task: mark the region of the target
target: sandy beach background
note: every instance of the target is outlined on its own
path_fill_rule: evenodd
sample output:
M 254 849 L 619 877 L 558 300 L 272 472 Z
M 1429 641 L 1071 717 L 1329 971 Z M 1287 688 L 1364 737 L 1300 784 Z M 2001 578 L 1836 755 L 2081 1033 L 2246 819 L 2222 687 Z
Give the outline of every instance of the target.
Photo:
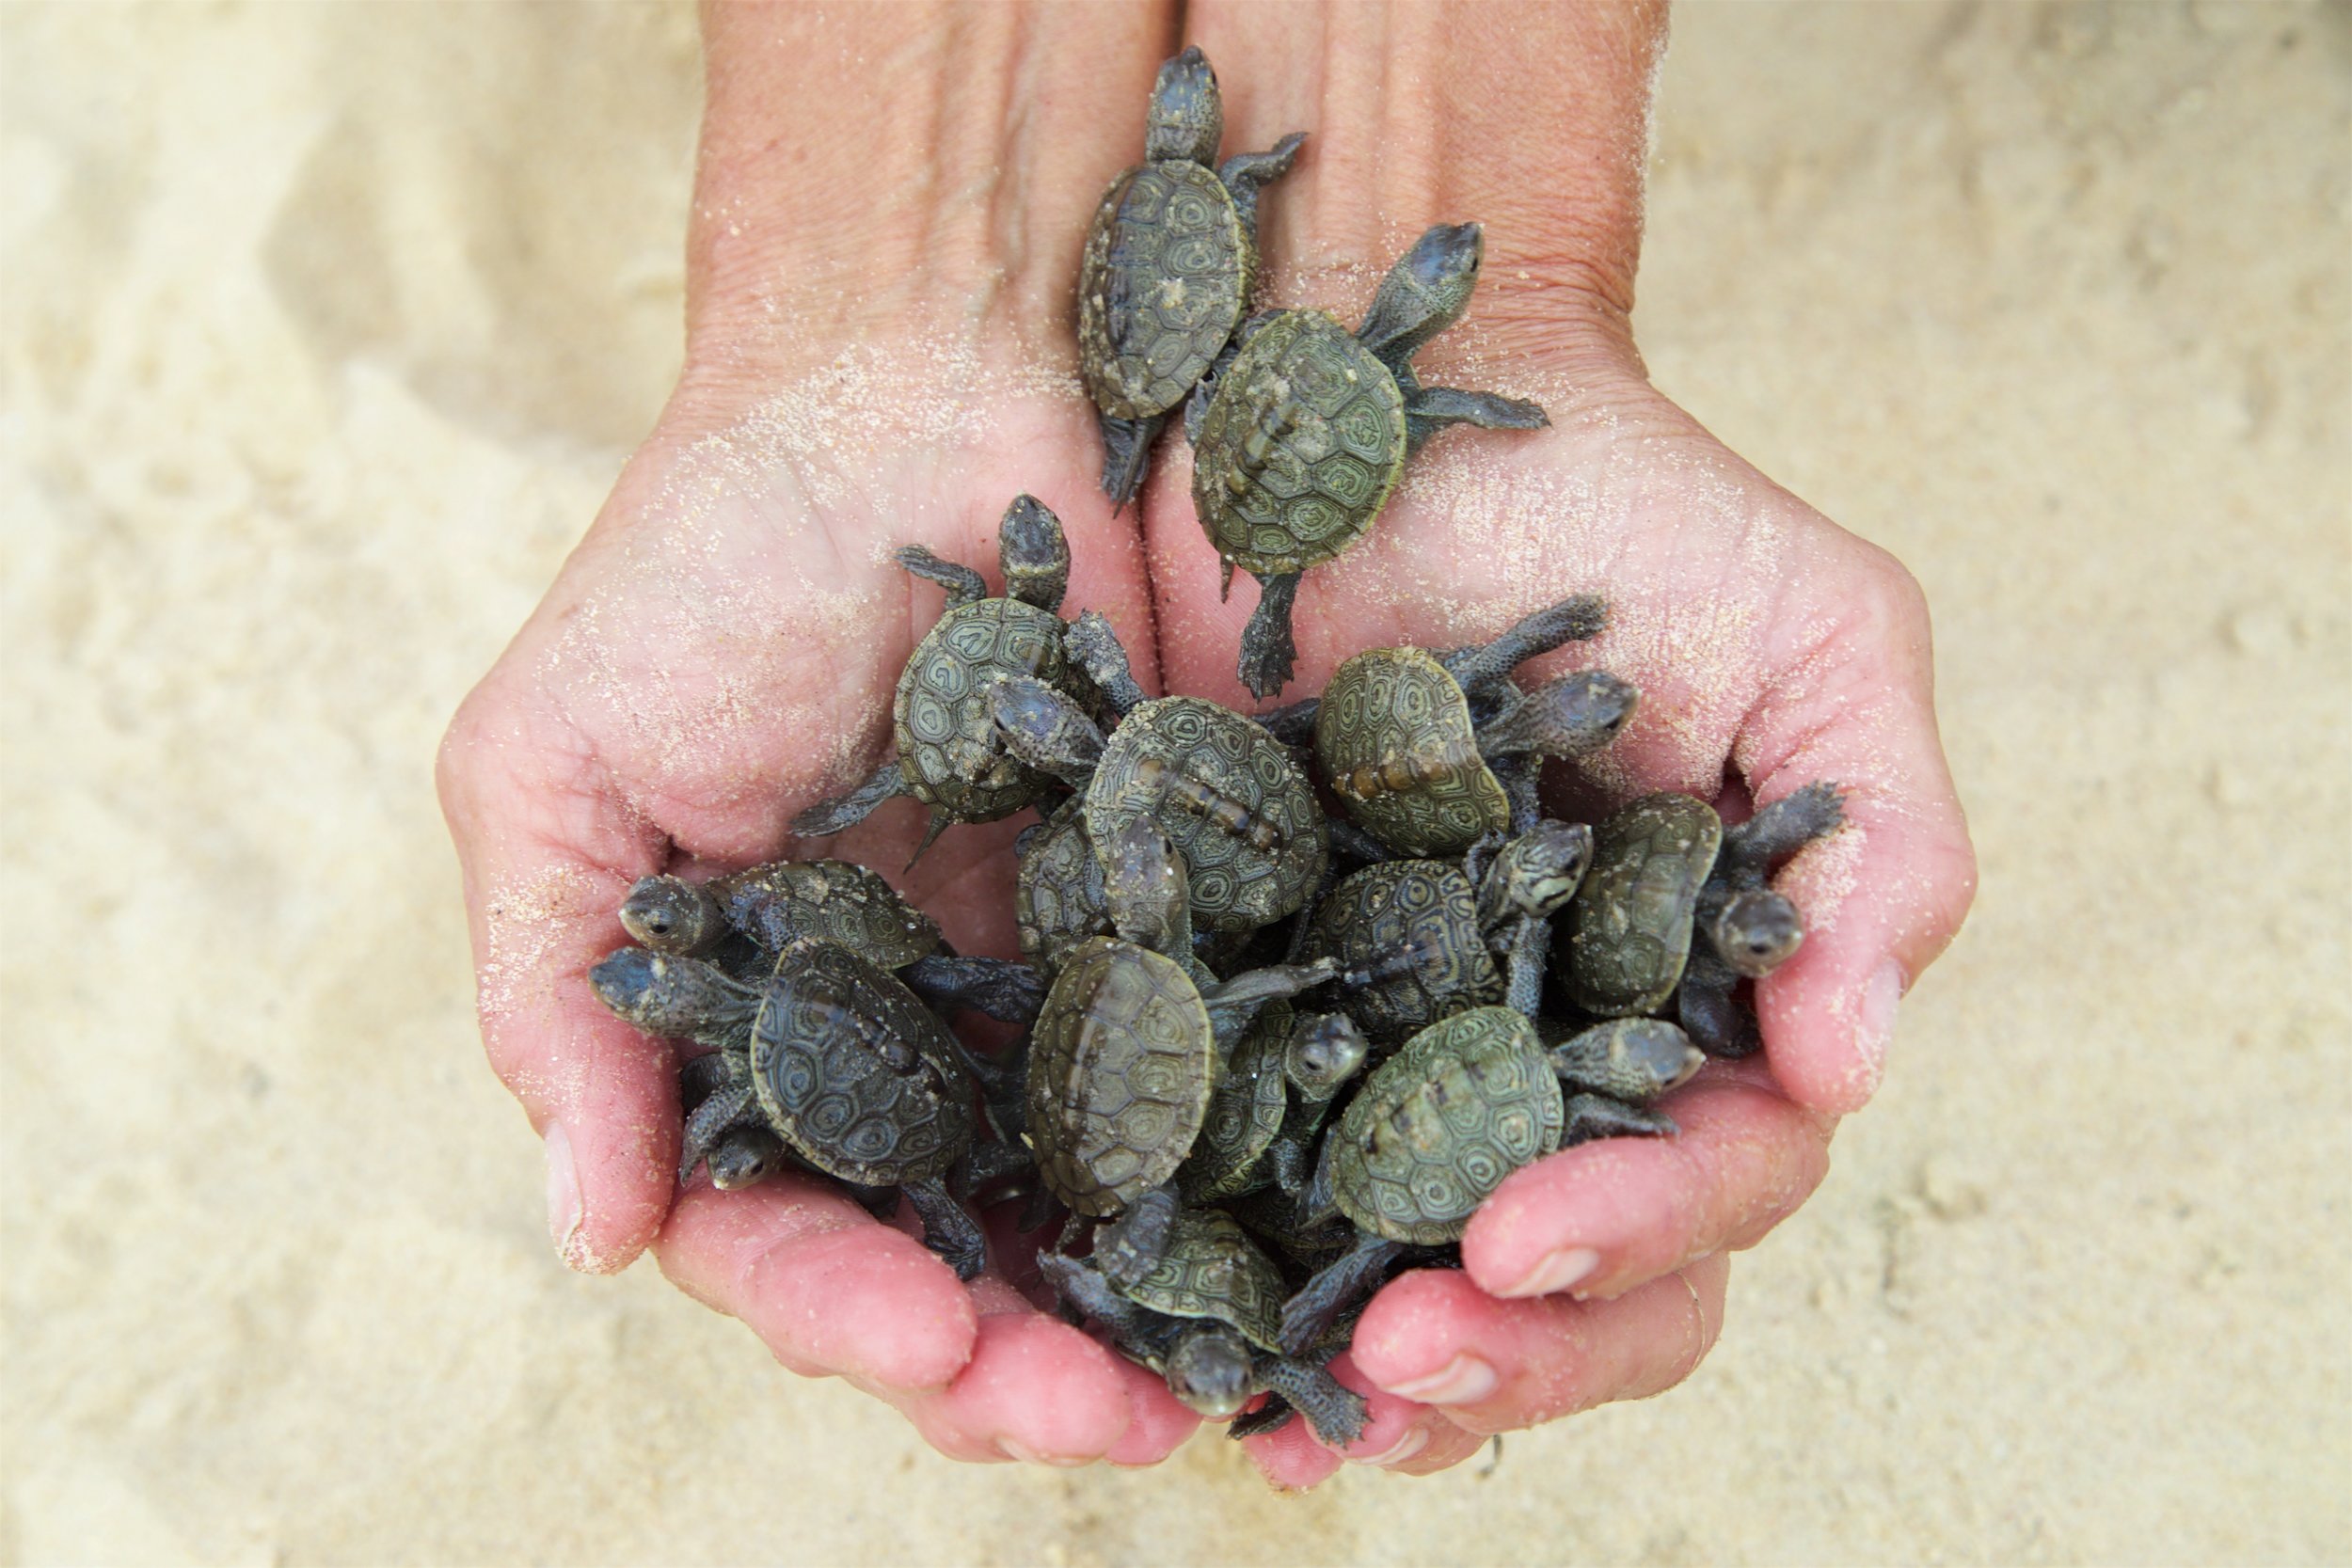
M 14 6 L 0 8 L 0 595 L 6 617 L 1 1268 L 0 1561 L 32 1563 L 825 1561 L 2321 1562 L 2352 1557 L 2352 1278 L 2345 1268 L 2352 971 L 2352 11 L 2342 6 L 1687 6 L 1663 76 L 1638 328 L 1658 382 L 1772 475 L 1912 564 L 1935 609 L 1943 726 L 1983 859 L 1976 915 L 1908 1003 L 1881 1100 L 1844 1129 L 1820 1196 L 1737 1268 L 1724 1344 L 1684 1388 L 1511 1438 L 1500 1465 L 1414 1482 L 1359 1471 L 1302 1498 L 1274 1496 L 1213 1432 L 1152 1473 L 966 1468 L 932 1457 L 885 1408 L 835 1383 L 801 1383 L 643 1264 L 616 1280 L 566 1275 L 546 1243 L 539 1146 L 481 1062 L 455 871 L 429 790 L 437 736 L 585 525 L 674 373 L 698 71 L 692 14 L 677 6 Z

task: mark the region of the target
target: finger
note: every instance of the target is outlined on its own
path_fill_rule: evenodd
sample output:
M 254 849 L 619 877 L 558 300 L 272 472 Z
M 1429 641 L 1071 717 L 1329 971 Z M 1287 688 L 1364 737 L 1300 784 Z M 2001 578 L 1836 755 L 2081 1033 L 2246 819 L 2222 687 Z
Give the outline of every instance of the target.
M 732 1194 L 699 1186 L 683 1193 L 656 1246 L 663 1274 L 695 1300 L 746 1323 L 786 1367 L 803 1375 L 845 1374 L 875 1388 L 909 1392 L 945 1387 L 971 1361 L 979 1319 L 971 1296 L 947 1265 L 912 1236 L 875 1221 L 847 1196 L 817 1181 L 787 1175 Z
M 1358 1324 L 1352 1352 L 1366 1375 L 1391 1392 L 1425 1402 L 1472 1437 L 1529 1426 L 1617 1400 L 1642 1398 L 1674 1386 L 1689 1375 L 1720 1335 L 1729 1263 L 1718 1254 L 1610 1301 L 1579 1302 L 1557 1295 L 1524 1301 L 1497 1300 L 1457 1271 L 1419 1270 L 1391 1282 L 1375 1299 Z
M 1304 1492 L 1319 1484 L 1343 1466 L 1344 1459 L 1314 1439 L 1303 1418 L 1294 1418 L 1276 1432 L 1242 1439 L 1245 1452 L 1267 1481 L 1279 1490 Z
M 1202 1418 L 1173 1396 L 1161 1376 L 1121 1358 L 1118 1365 L 1126 1384 L 1131 1414 L 1128 1429 L 1104 1455 L 1112 1465 L 1127 1467 L 1148 1466 L 1163 1462 L 1202 1424 Z
M 1118 1358 L 1077 1328 L 1037 1311 L 1001 1281 L 989 1281 L 989 1291 L 976 1291 L 984 1308 L 969 1362 L 945 1388 L 893 1399 L 929 1442 L 948 1457 L 974 1462 L 1013 1460 L 1062 1467 L 1081 1465 L 1107 1457 L 1128 1433 L 1133 1420 L 1128 1383 Z
M 1788 671 L 1750 713 L 1735 757 L 1761 805 L 1816 780 L 1832 781 L 1845 790 L 1845 828 L 1800 854 L 1778 883 L 1804 913 L 1807 936 L 1797 955 L 1756 988 L 1769 1058 L 1778 1080 L 1800 1103 L 1842 1115 L 1867 1102 L 1882 1076 L 1898 999 L 1956 933 L 1976 890 L 1976 863 L 1934 722 L 1929 619 L 1917 584 L 1891 558 L 1871 550 L 1855 572 L 1835 574 L 1792 618 L 1809 640 L 1773 652 L 1775 667 Z
M 1792 1104 L 1751 1076 L 1711 1069 L 1666 1103 L 1682 1131 L 1672 1138 L 1606 1138 L 1561 1151 L 1511 1174 L 1473 1217 L 1462 1240 L 1463 1263 L 1471 1279 L 1489 1294 L 1513 1300 L 1567 1291 L 1579 1298 L 1614 1296 L 1710 1253 L 1751 1245 L 1805 1199 L 1826 1173 L 1829 1121 Z
M 679 1132 L 673 1050 L 609 1015 L 585 983 L 585 970 L 627 939 L 615 913 L 629 882 L 659 865 L 660 837 L 633 822 L 603 790 L 594 767 L 505 715 L 487 686 L 462 709 L 440 753 L 437 784 L 463 873 L 478 980 L 477 1010 L 489 1061 L 545 1141 L 550 1236 L 565 1263 L 583 1272 L 611 1273 L 627 1266 L 655 1236 L 669 1207 Z

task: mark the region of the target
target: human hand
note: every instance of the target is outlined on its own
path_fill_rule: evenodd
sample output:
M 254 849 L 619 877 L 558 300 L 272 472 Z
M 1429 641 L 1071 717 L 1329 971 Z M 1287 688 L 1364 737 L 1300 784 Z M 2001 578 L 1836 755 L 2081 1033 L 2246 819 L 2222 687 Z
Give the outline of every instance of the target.
M 1364 541 L 1303 578 L 1294 621 L 1299 663 L 1286 699 L 1316 691 L 1340 659 L 1370 646 L 1483 641 L 1529 610 L 1587 590 L 1610 600 L 1609 629 L 1522 671 L 1529 681 L 1568 668 L 1607 668 L 1642 690 L 1635 722 L 1552 792 L 1556 809 L 1581 821 L 1637 793 L 1675 788 L 1717 800 L 1734 816 L 1820 778 L 1845 789 L 1847 828 L 1795 860 L 1777 884 L 1804 909 L 1809 935 L 1797 956 L 1756 988 L 1767 1052 L 1747 1063 L 1714 1062 L 1665 1102 L 1683 1131 L 1676 1140 L 1612 1139 L 1562 1151 L 1510 1177 L 1469 1226 L 1461 1270 L 1407 1274 L 1373 1300 L 1337 1371 L 1372 1398 L 1373 1423 L 1346 1455 L 1418 1473 L 1460 1462 L 1491 1433 L 1672 1386 L 1693 1369 L 1722 1327 L 1728 1252 L 1756 1243 L 1819 1184 L 1836 1118 L 1866 1102 L 1882 1074 L 1896 1000 L 1956 931 L 1974 888 L 1973 860 L 1933 722 L 1927 611 L 1915 583 L 1892 557 L 1839 529 L 1736 457 L 1647 384 L 1627 331 L 1638 207 L 1639 98 L 1657 37 L 1638 37 L 1644 14 L 1486 7 L 1470 13 L 1391 9 L 1381 35 L 1331 50 L 1327 70 L 1228 86 L 1228 135 L 1250 146 L 1294 122 L 1319 130 L 1268 216 L 1269 303 L 1323 305 L 1354 321 L 1387 265 L 1427 222 L 1485 219 L 1487 261 L 1470 320 L 1416 359 L 1424 382 L 1535 398 L 1553 420 L 1542 433 L 1442 433 L 1424 449 Z M 1162 671 L 1171 688 L 1251 706 L 1234 675 L 1234 648 L 1256 601 L 1247 581 L 1220 603 L 1217 561 L 1192 514 L 1189 460 L 1168 447 L 1144 499 Z M 1194 7 L 1187 29 L 1214 59 L 1315 57 L 1318 8 Z M 1398 124 L 1414 114 L 1375 79 L 1357 104 L 1361 52 L 1384 50 L 1415 62 L 1443 126 Z M 1271 1479 L 1311 1485 L 1342 1462 L 1295 1424 L 1249 1447 Z M 1530 128 L 1523 74 L 1546 38 L 1585 72 L 1543 101 L 1569 122 Z M 1594 41 L 1570 36 L 1595 18 L 1638 36 Z
M 538 610 L 455 718 L 441 755 L 439 787 L 465 873 L 488 1055 L 546 1139 L 550 1226 L 565 1261 L 589 1273 L 619 1270 L 649 1245 L 681 1290 L 747 1323 L 795 1371 L 838 1374 L 898 1406 L 935 1447 L 956 1458 L 1145 1463 L 1166 1454 L 1198 1424 L 1158 1381 L 1037 1307 L 995 1272 L 964 1286 L 907 1227 L 878 1223 L 826 1181 L 784 1174 L 749 1192 L 674 1191 L 680 1126 L 674 1052 L 605 1013 L 583 972 L 626 939 L 614 912 L 634 879 L 660 870 L 718 871 L 789 853 L 838 855 L 884 866 L 964 952 L 1011 953 L 1012 822 L 963 827 L 901 879 L 924 819 L 914 801 L 895 801 L 840 837 L 787 850 L 792 814 L 859 781 L 888 750 L 890 695 L 911 648 L 939 615 L 941 591 L 902 572 L 888 552 L 912 542 L 996 577 L 995 525 L 1015 494 L 1036 493 L 1061 515 L 1074 562 L 1067 606 L 1103 610 L 1126 635 L 1143 679 L 1155 679 L 1138 538 L 1098 491 L 1095 421 L 1070 374 L 1069 273 L 1093 204 L 1122 155 L 1103 127 L 1133 125 L 1161 54 L 1145 10 L 1065 19 L 1035 35 L 1011 8 L 872 8 L 837 16 L 727 6 L 707 15 L 711 81 L 691 248 L 687 372 L 663 418 Z M 1008 85 L 1030 77 L 1060 83 L 1049 102 L 1028 102 Z M 1009 190 L 1002 204 L 972 199 L 992 180 Z M 933 122 L 911 127 L 907 103 L 932 105 Z

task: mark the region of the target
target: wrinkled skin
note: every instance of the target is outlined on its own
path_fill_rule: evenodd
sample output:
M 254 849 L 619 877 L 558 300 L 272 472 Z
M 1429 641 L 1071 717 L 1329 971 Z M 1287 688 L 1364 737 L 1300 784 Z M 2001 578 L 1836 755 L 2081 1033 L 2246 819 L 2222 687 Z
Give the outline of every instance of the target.
M 991 1270 L 966 1288 L 912 1235 L 913 1214 L 877 1223 L 845 1193 L 788 1170 L 746 1192 L 672 1191 L 680 1121 L 672 1053 L 605 1012 L 583 974 L 624 938 L 615 911 L 637 878 L 679 867 L 731 868 L 789 851 L 787 817 L 862 777 L 889 748 L 888 694 L 943 596 L 889 562 L 887 547 L 919 542 L 948 560 L 993 562 L 996 517 L 1025 489 L 1060 513 L 1075 562 L 1066 609 L 1105 612 L 1147 687 L 1237 701 L 1233 649 L 1254 601 L 1218 602 L 1216 562 L 1190 512 L 1187 454 L 1164 445 L 1137 527 L 1096 490 L 1097 431 L 1084 396 L 1032 375 L 971 404 L 951 428 L 770 452 L 742 434 L 761 397 L 815 375 L 849 343 L 936 363 L 944 341 L 988 372 L 1073 361 L 1067 294 L 1092 200 L 1135 149 L 1099 126 L 1129 127 L 1165 47 L 1173 14 L 1123 8 L 1042 40 L 1073 87 L 1008 154 L 997 128 L 945 137 L 943 190 L 1019 155 L 1018 245 L 994 257 L 990 226 L 915 224 L 866 236 L 746 214 L 837 210 L 790 186 L 756 103 L 825 88 L 818 61 L 852 49 L 918 74 L 992 44 L 984 8 L 943 12 L 919 49 L 794 31 L 909 26 L 910 8 L 790 11 L 758 21 L 782 53 L 751 65 L 744 7 L 708 14 L 713 81 L 691 262 L 687 372 L 667 412 L 546 598 L 453 722 L 438 780 L 466 879 L 489 1058 L 548 1142 L 549 1222 L 566 1262 L 612 1273 L 648 1248 L 689 1295 L 742 1320 L 787 1368 L 845 1377 L 899 1408 L 941 1452 L 962 1459 L 1155 1462 L 1198 1424 L 1159 1381 L 1042 1310 L 996 1212 Z M 1722 1328 L 1728 1252 L 1756 1243 L 1822 1179 L 1830 1131 L 1877 1085 L 1896 997 L 1949 940 L 1974 890 L 1971 854 L 1933 729 L 1925 606 L 1900 566 L 1771 484 L 1645 385 L 1605 266 L 1555 264 L 1569 242 L 1527 232 L 1533 208 L 1464 207 L 1488 223 L 1487 346 L 1538 374 L 1554 427 L 1533 435 L 1450 432 L 1421 462 L 1502 464 L 1515 483 L 1591 487 L 1605 556 L 1541 537 L 1497 551 L 1486 519 L 1455 515 L 1439 483 L 1406 484 L 1381 521 L 1382 546 L 1331 564 L 1299 594 L 1297 691 L 1313 691 L 1346 653 L 1392 641 L 1457 646 L 1569 590 L 1607 592 L 1611 630 L 1521 673 L 1603 666 L 1637 683 L 1643 704 L 1589 801 L 1684 787 L 1742 808 L 1819 777 L 1849 790 L 1837 877 L 1788 878 L 1811 932 L 1794 958 L 1757 986 L 1765 1055 L 1712 1065 L 1664 1101 L 1682 1137 L 1584 1145 L 1514 1174 L 1469 1227 L 1461 1270 L 1407 1273 L 1372 1301 L 1333 1373 L 1370 1397 L 1371 1428 L 1340 1456 L 1295 1422 L 1248 1446 L 1271 1479 L 1309 1486 L 1349 1458 L 1421 1473 L 1471 1457 L 1488 1433 L 1669 1386 L 1692 1370 Z M 1312 75 L 1266 66 L 1227 133 L 1255 146 L 1296 123 L 1319 131 L 1266 239 L 1276 274 L 1301 256 L 1377 268 L 1391 227 L 1408 231 L 1453 211 L 1374 211 L 1328 194 L 1373 183 L 1327 104 L 1285 98 L 1274 84 Z M 1012 820 L 961 829 L 902 879 L 923 812 L 899 800 L 822 849 L 883 868 L 963 952 L 1011 955 Z M 1279 59 L 1298 16 L 1196 4 L 1188 26 L 1217 60 Z M 1708 644 L 1703 682 L 1677 668 L 1659 626 L 1724 594 L 1756 611 Z M 793 134 L 841 139 L 861 165 L 888 144 L 856 100 Z M 1549 266 L 1540 305 L 1509 286 L 1525 265 Z M 926 83 L 874 83 L 877 116 Z M 1424 380 L 1469 381 L 1438 343 Z M 1382 578 L 1448 593 L 1378 593 Z M 727 435 L 723 464 L 694 443 Z

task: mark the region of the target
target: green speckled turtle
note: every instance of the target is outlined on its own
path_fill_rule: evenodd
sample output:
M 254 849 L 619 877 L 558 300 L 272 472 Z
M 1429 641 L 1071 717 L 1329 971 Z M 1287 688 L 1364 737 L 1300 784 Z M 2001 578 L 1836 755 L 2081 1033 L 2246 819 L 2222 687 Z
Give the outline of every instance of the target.
M 993 680 L 1011 673 L 1059 686 L 1084 680 L 1071 672 L 1062 650 L 1063 623 L 1057 613 L 1066 587 L 1071 558 L 1056 515 L 1032 497 L 1014 499 L 999 525 L 999 555 L 1008 595 L 992 598 L 979 572 L 942 560 L 919 545 L 902 547 L 896 558 L 909 572 L 943 585 L 948 593 L 943 615 L 914 651 L 898 682 L 893 709 L 897 754 L 856 789 L 804 810 L 791 825 L 803 837 L 825 837 L 851 827 L 886 800 L 906 794 L 930 806 L 931 820 L 916 859 L 951 822 L 995 821 L 1035 802 L 1052 788 L 1051 780 L 1007 753 L 994 738 L 984 693 Z
M 1339 881 L 1319 906 L 1301 952 L 1308 959 L 1329 958 L 1342 969 L 1333 990 L 1375 1041 L 1393 1045 L 1453 1012 L 1502 1001 L 1532 1016 L 1540 1000 L 1548 921 L 1574 892 L 1590 859 L 1591 832 L 1583 826 L 1547 821 L 1517 838 L 1482 840 L 1464 863 L 1422 859 L 1388 861 L 1363 868 Z
M 1022 1122 L 1045 1186 L 1076 1215 L 1119 1222 L 1097 1233 L 1095 1254 L 1108 1275 L 1122 1285 L 1140 1277 L 1163 1252 L 1179 1195 L 1173 1179 L 1205 1121 L 1213 1091 L 1232 1050 L 1263 1007 L 1330 978 L 1331 965 L 1275 966 L 1218 981 L 1192 958 L 1184 863 L 1150 818 L 1136 818 L 1107 846 L 1106 884 L 1119 938 L 1092 938 L 1073 951 L 1047 994 L 1028 1046 Z
M 1300 572 L 1347 549 L 1375 519 L 1411 454 L 1441 426 L 1461 421 L 1496 429 L 1536 429 L 1549 422 L 1539 405 L 1493 394 L 1421 386 L 1408 361 L 1422 346 L 1462 316 L 1475 283 L 1483 249 L 1477 224 L 1435 226 L 1390 270 L 1361 326 L 1353 333 L 1319 309 L 1272 312 L 1247 323 L 1230 359 L 1200 383 L 1187 410 L 1186 427 L 1196 448 L 1192 493 L 1200 521 L 1231 573 L 1236 564 L 1259 578 L 1262 597 L 1242 641 L 1239 679 L 1261 698 L 1287 682 L 1295 657 L 1289 620 Z
M 1342 1446 L 1360 1437 L 1368 1418 L 1364 1400 L 1334 1380 L 1318 1361 L 1282 1355 L 1277 1340 L 1287 1286 L 1279 1270 L 1248 1238 L 1231 1217 L 1214 1210 L 1183 1212 L 1174 1222 L 1167 1252 L 1151 1271 L 1122 1289 L 1089 1261 L 1049 1252 L 1039 1255 L 1040 1268 L 1065 1302 L 1111 1330 L 1121 1352 L 1164 1375 L 1177 1399 L 1211 1419 L 1231 1418 L 1258 1392 L 1274 1391 L 1305 1415 L 1321 1440 Z
M 1507 677 L 1518 663 L 1568 641 L 1588 639 L 1600 631 L 1606 613 L 1597 597 L 1579 595 L 1523 619 L 1493 642 L 1439 656 L 1415 648 L 1373 649 L 1341 663 L 1321 696 L 1265 716 L 1269 730 L 1286 738 L 1311 724 L 1317 765 L 1351 819 L 1396 854 L 1440 857 L 1460 854 L 1485 834 L 1531 827 L 1539 758 L 1581 754 L 1611 741 L 1630 719 L 1639 697 L 1633 686 L 1601 671 L 1565 673 L 1524 694 Z M 1490 764 L 1506 760 L 1507 784 Z
M 1107 649 L 1089 645 L 1082 657 L 1118 720 L 1107 738 L 1077 702 L 1041 680 L 1009 676 L 989 689 L 990 705 L 1007 750 L 1084 792 L 1084 822 L 1100 853 L 1131 822 L 1157 819 L 1184 863 L 1196 925 L 1214 932 L 1248 933 L 1296 911 L 1321 881 L 1328 852 L 1325 824 L 1311 787 L 1283 745 L 1260 725 L 1214 703 L 1184 696 L 1144 701 L 1112 639 Z
M 1085 828 L 1083 797 L 1073 796 L 1045 821 L 1025 830 L 1017 843 L 1019 865 L 1015 886 L 1015 915 L 1024 958 L 1049 980 L 1058 971 L 1072 950 L 1090 937 L 1107 934 L 1111 929 L 1101 861 Z
M 1663 1021 L 1639 1020 L 1633 1029 L 1602 1024 L 1623 1037 L 1615 1049 L 1578 1037 L 1547 1053 L 1529 1017 L 1509 1007 L 1486 1006 L 1457 1014 L 1423 1030 L 1375 1070 L 1332 1129 L 1301 1209 L 1307 1224 L 1336 1209 L 1359 1228 L 1357 1246 L 1320 1273 L 1285 1306 L 1282 1344 L 1295 1353 L 1316 1342 L 1328 1323 L 1408 1249 L 1457 1242 L 1474 1211 L 1511 1172 L 1565 1146 L 1593 1137 L 1671 1132 L 1671 1119 L 1614 1097 L 1584 1091 L 1564 1101 L 1561 1081 L 1596 1059 L 1648 1064 L 1653 1096 L 1686 1079 L 1696 1062 L 1686 1037 Z M 1645 1080 L 1629 1067 L 1612 1079 L 1621 1086 L 1640 1088 Z
M 732 941 L 747 945 L 756 970 L 744 978 L 764 976 L 779 952 L 803 938 L 828 941 L 892 972 L 934 1008 L 971 1007 L 1008 1022 L 1025 1023 L 1034 1017 L 1042 996 L 1042 982 L 1030 967 L 999 959 L 958 956 L 946 949 L 935 922 L 905 900 L 878 873 L 847 861 L 822 860 L 767 863 L 699 883 L 670 875 L 645 877 L 633 885 L 619 910 L 623 926 L 642 945 L 670 956 L 713 958 L 740 974 L 752 965 L 729 964 L 723 956 Z
M 761 986 L 737 981 L 707 962 L 627 947 L 591 970 L 591 987 L 613 1012 L 650 1033 L 693 1038 L 721 1046 L 727 1080 L 694 1107 L 687 1125 L 681 1180 L 704 1154 L 744 1125 L 766 1125 L 800 1160 L 855 1187 L 898 1187 L 923 1216 L 927 1243 L 968 1280 L 983 1266 L 985 1248 L 980 1230 L 946 1190 L 946 1173 L 971 1148 L 974 1131 L 970 1084 L 946 1031 L 908 989 L 883 971 L 831 942 L 804 939 L 784 949 L 772 975 Z
M 1597 824 L 1593 865 L 1561 926 L 1559 960 L 1578 1007 L 1597 1017 L 1661 1013 L 1677 997 L 1683 1028 L 1711 1055 L 1745 1056 L 1762 1044 L 1754 1016 L 1734 998 L 1738 979 L 1767 974 L 1795 952 L 1803 938 L 1803 923 L 1792 902 L 1766 886 L 1772 872 L 1806 844 L 1834 831 L 1842 820 L 1842 794 L 1833 785 L 1816 782 L 1758 810 L 1749 820 L 1726 831 L 1712 807 L 1692 796 L 1661 792 L 1634 800 Z
M 1367 1062 L 1371 1046 L 1354 1022 L 1344 1014 L 1296 1017 L 1285 1004 L 1270 1004 L 1232 1053 L 1225 1075 L 1213 1092 L 1208 1117 L 1178 1178 L 1184 1200 L 1200 1205 L 1221 1200 L 1272 1184 L 1294 1196 L 1302 1189 L 1311 1167 L 1313 1140 L 1333 1100 Z
M 1222 132 L 1221 103 L 1214 71 L 1198 47 L 1188 47 L 1160 69 L 1149 107 L 1144 162 L 1113 181 L 1095 214 L 1080 264 L 1078 328 L 1081 374 L 1097 407 L 1106 448 L 1102 487 L 1122 506 L 1136 495 L 1145 476 L 1151 444 L 1169 411 L 1184 399 L 1228 344 L 1245 314 L 1257 272 L 1256 207 L 1260 187 L 1288 171 L 1305 136 L 1285 135 L 1270 152 L 1240 154 L 1216 166 Z

